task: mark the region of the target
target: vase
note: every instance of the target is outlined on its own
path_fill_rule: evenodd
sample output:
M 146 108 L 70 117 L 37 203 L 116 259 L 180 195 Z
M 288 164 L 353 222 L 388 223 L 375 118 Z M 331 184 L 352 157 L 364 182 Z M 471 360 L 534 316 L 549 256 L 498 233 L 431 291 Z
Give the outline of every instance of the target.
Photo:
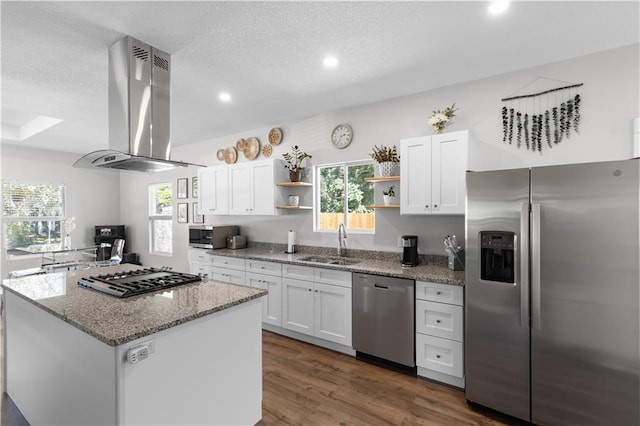
M 64 247 L 62 248 L 67 249 L 71 249 L 71 238 L 69 234 L 66 234 L 65 238 L 64 236 L 64 241 L 63 243 Z
M 291 171 L 289 175 L 291 183 L 292 182 L 299 182 L 301 177 L 301 171 Z
M 382 162 L 378 164 L 379 176 L 383 177 L 394 176 L 399 176 L 399 162 Z
M 289 206 L 298 207 L 300 198 L 298 195 L 289 195 L 288 199 L 289 201 Z
M 384 205 L 393 205 L 398 204 L 397 202 L 397 198 L 396 196 L 384 195 L 383 193 L 383 197 Z

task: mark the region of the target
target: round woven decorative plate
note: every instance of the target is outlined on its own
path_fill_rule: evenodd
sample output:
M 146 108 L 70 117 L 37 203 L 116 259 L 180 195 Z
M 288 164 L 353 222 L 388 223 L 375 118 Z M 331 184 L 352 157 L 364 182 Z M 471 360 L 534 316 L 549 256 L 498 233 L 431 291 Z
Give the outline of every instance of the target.
M 225 157 L 225 153 L 224 149 L 220 149 L 216 152 L 216 156 L 219 161 L 224 161 Z
M 237 152 L 235 148 L 233 147 L 227 147 L 224 151 L 224 160 L 226 164 L 234 164 L 237 160 Z
M 238 151 L 242 151 L 245 149 L 246 143 L 245 139 L 241 138 L 237 140 L 236 144 L 236 148 Z
M 262 147 L 262 155 L 266 158 L 270 157 L 272 155 L 272 151 L 273 151 L 272 145 L 268 144 Z
M 244 152 L 243 150 L 244 155 L 248 160 L 252 160 L 256 158 L 260 152 L 260 144 L 259 140 L 255 137 L 251 137 L 246 140 L 244 147 Z
M 269 132 L 268 137 L 269 143 L 272 145 L 276 145 L 280 144 L 283 138 L 283 134 L 281 129 L 279 128 L 272 128 Z

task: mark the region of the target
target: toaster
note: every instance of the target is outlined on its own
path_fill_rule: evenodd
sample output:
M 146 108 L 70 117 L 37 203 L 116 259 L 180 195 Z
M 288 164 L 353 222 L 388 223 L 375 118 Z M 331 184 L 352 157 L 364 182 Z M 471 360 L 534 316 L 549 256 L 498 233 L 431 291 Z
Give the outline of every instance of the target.
M 236 235 L 232 235 L 227 237 L 227 248 L 235 250 L 236 249 L 241 249 L 246 248 L 247 244 L 247 241 L 246 236 Z

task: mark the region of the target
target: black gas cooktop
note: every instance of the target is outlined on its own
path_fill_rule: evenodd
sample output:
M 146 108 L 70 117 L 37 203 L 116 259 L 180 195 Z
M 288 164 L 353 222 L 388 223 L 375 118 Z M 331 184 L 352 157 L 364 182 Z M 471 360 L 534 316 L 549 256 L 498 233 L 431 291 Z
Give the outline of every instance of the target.
M 162 290 L 185 284 L 201 282 L 203 277 L 196 275 L 170 271 L 169 269 L 146 268 L 111 274 L 106 274 L 93 276 L 82 278 L 78 281 L 78 285 L 89 288 L 120 298 L 124 298 L 155 291 Z

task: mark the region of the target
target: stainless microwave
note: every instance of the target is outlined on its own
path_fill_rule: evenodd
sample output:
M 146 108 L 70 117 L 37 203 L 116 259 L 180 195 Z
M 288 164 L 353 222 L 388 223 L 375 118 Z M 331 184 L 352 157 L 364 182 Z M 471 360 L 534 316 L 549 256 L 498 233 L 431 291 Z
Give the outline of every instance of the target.
M 189 228 L 189 247 L 209 249 L 226 248 L 227 246 L 227 237 L 233 235 L 239 234 L 239 230 L 238 226 L 225 226 L 203 225 L 191 225 Z

